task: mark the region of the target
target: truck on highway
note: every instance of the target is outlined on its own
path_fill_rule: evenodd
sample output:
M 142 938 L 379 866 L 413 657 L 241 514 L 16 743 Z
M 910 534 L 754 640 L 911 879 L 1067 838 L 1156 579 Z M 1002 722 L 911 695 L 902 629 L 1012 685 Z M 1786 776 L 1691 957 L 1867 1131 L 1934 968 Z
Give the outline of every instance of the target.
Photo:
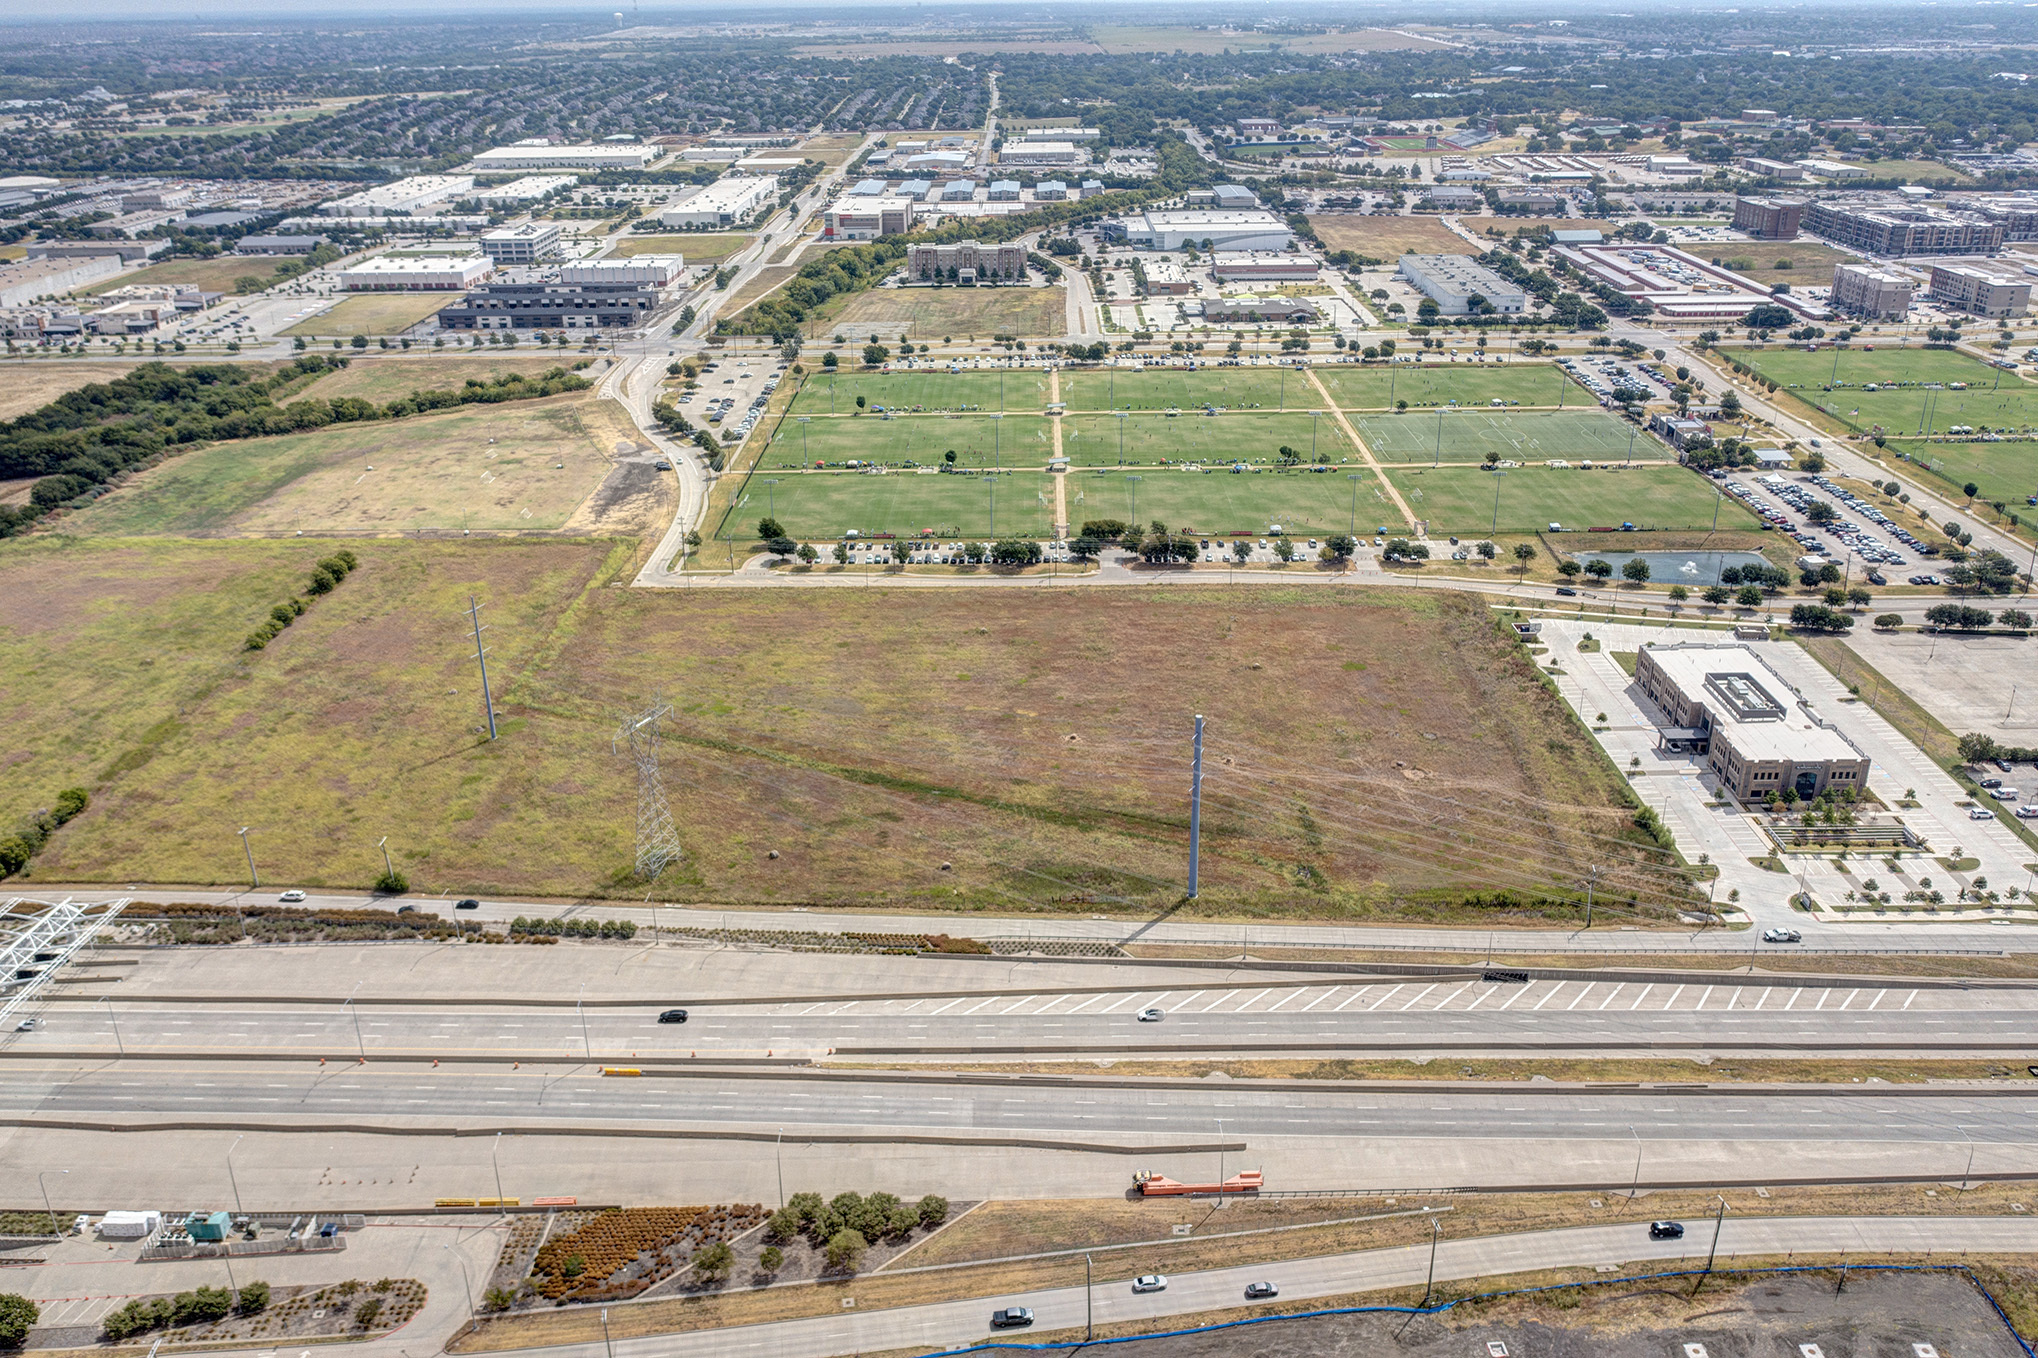
M 1145 1170 L 1134 1173 L 1134 1183 L 1144 1197 L 1204 1195 L 1238 1195 L 1259 1193 L 1263 1186 L 1263 1172 L 1259 1170 L 1242 1171 L 1218 1183 L 1184 1183 L 1176 1181 L 1156 1171 Z

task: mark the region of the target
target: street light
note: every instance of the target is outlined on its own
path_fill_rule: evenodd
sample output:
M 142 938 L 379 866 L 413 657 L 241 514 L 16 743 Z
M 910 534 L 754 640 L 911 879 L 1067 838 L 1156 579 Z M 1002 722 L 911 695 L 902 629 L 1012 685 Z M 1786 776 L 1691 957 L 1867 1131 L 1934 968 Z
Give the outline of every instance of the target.
M 110 1003 L 110 997 L 102 997 L 102 1003 L 106 1005 L 116 1042 L 119 1055 L 124 1059 L 124 1046 L 117 1023 L 117 1016 Z
M 585 982 L 582 981 L 576 1003 L 576 1012 L 583 1030 L 583 1036 L 586 1059 L 592 1061 L 591 1042 L 588 1033 L 588 1028 L 584 1010 L 584 998 Z
M 37 1173 L 37 1182 L 45 1201 L 45 1205 L 50 1221 L 51 1234 L 56 1235 L 61 1233 L 43 1181 L 45 1174 L 50 1171 L 42 1171 Z M 70 1172 L 67 1168 L 56 1172 L 66 1175 Z
M 1358 489 L 1362 476 L 1358 473 L 1347 473 L 1345 477 L 1353 483 L 1350 516 L 1348 524 L 1348 535 L 1356 536 L 1356 505 Z
M 244 1215 L 242 1201 L 238 1191 L 237 1179 L 234 1174 L 231 1159 L 232 1155 L 245 1134 L 238 1135 L 225 1154 L 224 1161 L 228 1174 L 235 1202 L 236 1215 Z
M 500 1174 L 498 1155 L 500 1142 L 503 1133 L 498 1130 L 491 1143 L 491 1162 L 497 1190 L 497 1202 L 499 1215 L 506 1217 L 505 1201 Z
M 777 1128 L 777 1137 L 775 1145 L 775 1154 L 780 1204 L 782 1210 L 785 1205 L 785 1195 L 783 1181 L 782 1147 L 783 1139 L 783 1126 Z
M 1638 1194 L 1639 1176 L 1642 1162 L 1643 1146 L 1634 1125 L 1629 1125 L 1628 1129 L 1636 1144 L 1636 1164 L 1629 1197 L 1630 1204 Z
M 259 889 L 259 878 L 252 858 L 252 854 L 248 839 L 250 827 L 244 825 L 238 832 L 243 841 L 244 848 L 247 858 L 251 880 L 251 889 Z
M 1440 1218 L 1431 1215 L 1432 1241 L 1424 1296 L 1418 1309 L 1426 1309 L 1430 1303 L 1433 1287 L 1435 1262 L 1438 1239 L 1440 1235 Z
M 1493 474 L 1495 481 L 1495 496 L 1492 523 L 1489 530 L 1489 538 L 1497 534 L 1497 521 L 1501 487 L 1500 479 L 1509 474 L 1503 470 L 1496 470 Z
M 354 995 L 359 989 L 361 982 L 357 982 L 355 989 L 343 1002 L 343 1006 L 352 1017 L 357 1039 L 357 1054 L 365 1063 L 365 1048 L 361 1032 L 357 1009 L 354 1004 Z
M 1128 484 L 1130 500 L 1130 520 L 1133 526 L 1133 531 L 1137 531 L 1138 518 L 1136 508 L 1136 484 L 1144 478 L 1137 475 L 1129 475 L 1125 478 Z

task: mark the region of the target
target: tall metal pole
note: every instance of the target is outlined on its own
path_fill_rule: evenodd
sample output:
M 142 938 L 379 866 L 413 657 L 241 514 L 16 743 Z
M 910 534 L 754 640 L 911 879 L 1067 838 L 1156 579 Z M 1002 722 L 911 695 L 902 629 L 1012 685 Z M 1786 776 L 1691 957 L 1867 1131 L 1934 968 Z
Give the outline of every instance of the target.
M 1092 1342 L 1094 1338 L 1093 1268 L 1092 1256 L 1087 1251 L 1085 1255 L 1086 1273 L 1086 1332 L 1085 1343 Z
M 1440 1234 L 1440 1220 L 1433 1216 L 1430 1218 L 1432 1227 L 1432 1246 L 1429 1257 L 1428 1272 L 1424 1296 L 1419 1309 L 1427 1309 L 1433 1291 L 1434 1269 L 1438 1238 Z
M 613 1351 L 608 1322 L 608 1308 L 601 1308 L 601 1318 L 604 1335 L 604 1341 L 607 1358 L 613 1358 Z
M 783 1126 L 777 1128 L 777 1140 L 775 1146 L 775 1155 L 779 1193 L 779 1205 L 782 1210 L 785 1205 L 785 1195 L 783 1181 L 782 1147 L 783 1139 Z
M 1705 1268 L 1700 1280 L 1701 1284 L 1712 1271 L 1725 1210 L 1727 1205 L 1723 1196 L 1716 1195 L 1719 1205 L 1716 1217 L 1715 1231 Z
M 586 1059 L 592 1061 L 591 1043 L 584 1011 L 584 998 L 585 982 L 581 982 L 579 994 L 576 1000 L 576 1012 L 583 1030 L 583 1036 Z
M 1350 516 L 1348 524 L 1348 535 L 1356 536 L 1356 508 L 1357 494 L 1361 477 L 1360 473 L 1348 473 L 1347 478 L 1353 483 Z
M 239 1142 L 245 1134 L 236 1137 L 225 1156 L 225 1166 L 228 1173 L 235 1202 L 236 1214 L 243 1215 L 242 1201 L 238 1191 L 237 1178 L 234 1174 L 231 1157 Z
M 37 1182 L 45 1201 L 46 1212 L 49 1216 L 51 1235 L 61 1234 L 43 1179 L 48 1171 L 37 1172 Z M 66 1169 L 57 1172 L 67 1175 L 70 1171 Z
M 491 697 L 485 659 L 485 650 L 481 638 L 482 627 L 478 620 L 478 600 L 470 594 L 470 617 L 472 622 L 482 685 L 490 742 L 497 738 L 497 725 Z
M 385 862 L 385 876 L 394 877 L 392 864 L 386 848 L 387 835 L 378 842 L 378 847 L 382 852 Z
M 1638 1194 L 1639 1175 L 1642 1162 L 1643 1147 L 1638 1134 L 1633 1125 L 1629 1125 L 1628 1129 L 1635 1140 L 1637 1153 L 1635 1170 L 1629 1198 L 1630 1204 Z
M 1595 865 L 1589 869 L 1587 886 L 1588 890 L 1587 903 L 1587 917 L 1585 923 L 1585 928 L 1591 928 L 1593 909 L 1593 890 L 1599 868 Z
M 1202 781 L 1204 716 L 1197 714 L 1194 721 L 1190 831 L 1190 852 L 1187 897 L 1194 900 L 1198 894 L 1200 835 L 1200 808 Z
M 504 1197 L 498 1159 L 499 1145 L 503 1133 L 499 1130 L 491 1142 L 491 1161 L 497 1192 L 497 1203 L 499 1215 L 507 1217 L 504 1207 Z
M 102 1003 L 106 1005 L 120 1056 L 124 1059 L 124 1044 L 118 1028 L 117 1015 L 111 1006 L 110 997 L 102 997 Z
M 238 832 L 243 841 L 244 848 L 247 858 L 251 880 L 251 888 L 259 888 L 259 878 L 252 857 L 252 853 L 248 838 L 250 827 L 244 825 Z
M 352 1017 L 357 1039 L 357 1055 L 365 1062 L 365 1047 L 362 1036 L 358 1014 L 358 1010 L 354 1005 L 353 995 L 351 995 L 342 1003 Z

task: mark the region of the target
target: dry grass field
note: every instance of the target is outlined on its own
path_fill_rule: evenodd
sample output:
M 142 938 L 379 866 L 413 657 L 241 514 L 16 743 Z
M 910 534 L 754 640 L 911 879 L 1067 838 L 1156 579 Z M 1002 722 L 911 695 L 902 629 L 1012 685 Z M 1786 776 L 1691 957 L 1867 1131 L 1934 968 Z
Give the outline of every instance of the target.
M 1752 261 L 1754 268 L 1735 270 L 1766 286 L 1781 282 L 1793 282 L 1805 286 L 1828 286 L 1831 282 L 1836 264 L 1856 261 L 1858 257 L 1811 240 L 1801 239 L 1787 242 L 1739 242 L 1686 247 L 1694 254 L 1706 259 Z M 1789 267 L 1778 267 L 1786 260 Z
M 754 237 L 741 233 L 703 233 L 627 236 L 617 242 L 614 254 L 618 257 L 631 257 L 644 254 L 680 254 L 688 264 L 718 263 L 747 246 Z
M 1334 214 L 1309 217 L 1310 223 L 1331 250 L 1350 250 L 1392 262 L 1405 252 L 1468 255 L 1476 253 L 1473 247 L 1434 218 Z
M 826 313 L 821 325 L 835 327 L 835 332 L 859 336 L 871 332 L 893 337 L 902 332 L 921 340 L 1006 333 L 1028 338 L 1061 336 L 1066 333 L 1066 291 L 1060 286 L 1041 287 L 955 288 L 883 288 L 852 294 L 841 311 Z
M 11 419 L 39 408 L 67 392 L 95 382 L 110 382 L 152 358 L 124 357 L 105 361 L 81 362 L 58 359 L 36 359 L 0 363 L 0 419 Z
M 381 867 L 370 846 L 383 834 L 419 889 L 642 896 L 629 879 L 635 779 L 608 747 L 616 717 L 663 692 L 677 701 L 664 763 L 687 859 L 661 881 L 670 899 L 1082 910 L 1101 897 L 1157 905 L 1178 897 L 1187 835 L 1183 786 L 1189 714 L 1210 717 L 1202 910 L 1257 915 L 1488 920 L 1466 891 L 1570 892 L 1576 860 L 1602 863 L 1600 908 L 1661 914 L 1662 855 L 1635 842 L 1619 779 L 1480 605 L 1451 594 L 1293 588 L 1008 596 L 991 616 L 971 594 L 819 591 L 700 593 L 599 588 L 633 549 L 585 539 L 448 543 L 356 540 L 362 569 L 260 654 L 240 653 L 240 638 L 331 543 L 136 544 L 41 537 L 0 549 L 0 708 L 36 775 L 8 778 L 8 816 L 74 782 L 94 787 L 94 804 L 45 851 L 37 875 L 71 881 L 230 881 L 241 868 L 218 827 L 256 807 L 263 871 L 308 885 L 365 884 Z M 488 604 L 501 741 L 477 740 L 478 692 L 456 616 L 471 591 Z M 78 723 L 119 702 L 135 715 L 111 733 Z M 49 680 L 66 684 L 94 686 L 90 703 L 50 702 Z M 172 635 L 180 667 L 149 663 Z M 1519 917 L 1572 917 L 1569 903 Z
M 444 354 L 434 351 L 398 356 L 353 358 L 346 369 L 323 376 L 291 398 L 314 397 L 329 400 L 348 395 L 384 404 L 419 390 L 447 390 L 460 388 L 469 379 L 492 381 L 513 372 L 534 378 L 557 367 L 572 370 L 579 357 L 566 354 L 491 351 Z M 592 382 L 600 369 L 592 365 L 579 371 Z
M 97 295 L 125 285 L 191 285 L 204 290 L 232 294 L 237 280 L 242 277 L 257 277 L 267 282 L 274 276 L 274 259 L 244 257 L 227 254 L 208 259 L 173 259 L 120 273 L 79 290 L 83 295 Z
M 371 336 L 396 336 L 421 322 L 457 299 L 451 293 L 431 293 L 419 294 L 388 293 L 350 295 L 330 309 L 278 332 L 282 336 L 301 335 L 344 339 L 356 334 Z

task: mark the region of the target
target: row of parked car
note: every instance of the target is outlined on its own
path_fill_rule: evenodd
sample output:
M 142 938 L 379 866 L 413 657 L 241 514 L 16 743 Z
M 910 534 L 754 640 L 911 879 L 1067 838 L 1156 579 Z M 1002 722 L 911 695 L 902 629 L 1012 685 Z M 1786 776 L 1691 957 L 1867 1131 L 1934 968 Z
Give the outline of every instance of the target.
M 1844 506 L 1874 523 L 1914 551 L 1923 551 L 1924 544 L 1873 504 L 1846 490 L 1822 475 L 1813 475 L 1812 483 L 1830 494 Z M 1852 525 L 1836 524 L 1828 531 L 1849 532 L 1858 537 L 1859 543 L 1841 538 L 1868 560 L 1894 565 L 1906 564 L 1901 555 Z

